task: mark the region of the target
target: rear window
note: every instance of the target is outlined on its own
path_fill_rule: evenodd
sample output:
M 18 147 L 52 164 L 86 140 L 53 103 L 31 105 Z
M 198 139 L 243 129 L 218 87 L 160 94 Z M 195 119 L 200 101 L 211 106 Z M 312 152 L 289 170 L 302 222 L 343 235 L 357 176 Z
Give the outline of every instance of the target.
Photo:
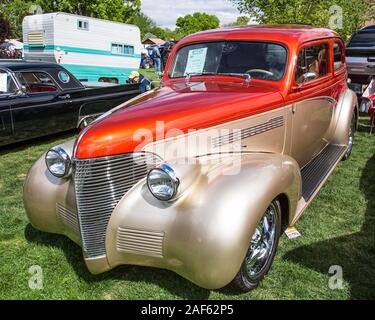
M 358 33 L 353 36 L 348 45 L 348 47 L 375 47 L 375 32 L 360 32 L 362 33 Z

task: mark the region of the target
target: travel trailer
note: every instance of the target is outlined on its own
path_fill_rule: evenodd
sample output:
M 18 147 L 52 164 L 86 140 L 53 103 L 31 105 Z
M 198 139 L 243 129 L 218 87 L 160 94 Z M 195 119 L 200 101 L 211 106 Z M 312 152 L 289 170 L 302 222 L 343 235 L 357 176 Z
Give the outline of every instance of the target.
M 24 56 L 26 61 L 42 61 L 59 63 L 67 69 L 81 81 L 100 82 L 125 83 L 130 71 L 139 69 L 142 48 L 139 29 L 137 26 L 93 18 L 58 12 L 56 13 L 26 16 L 23 21 Z

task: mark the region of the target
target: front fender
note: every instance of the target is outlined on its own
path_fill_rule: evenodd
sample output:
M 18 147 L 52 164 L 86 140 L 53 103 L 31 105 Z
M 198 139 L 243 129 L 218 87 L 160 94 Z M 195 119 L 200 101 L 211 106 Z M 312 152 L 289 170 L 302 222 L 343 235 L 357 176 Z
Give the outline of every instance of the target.
M 147 188 L 145 178 L 130 190 L 117 205 L 109 222 L 106 239 L 107 258 L 111 267 L 123 264 L 145 265 L 170 269 L 200 286 L 210 289 L 223 287 L 233 279 L 239 270 L 248 248 L 251 237 L 258 223 L 271 201 L 280 194 L 286 195 L 289 201 L 290 222 L 295 211 L 297 202 L 300 196 L 301 180 L 298 164 L 291 158 L 283 155 L 258 153 L 231 156 L 212 161 L 211 157 L 199 158 L 200 175 L 182 196 L 173 202 L 160 202 L 151 195 Z M 231 167 L 228 174 L 228 158 Z
M 35 163 L 29 171 L 24 183 L 23 197 L 25 210 L 31 224 L 37 229 L 47 232 L 60 234 L 64 234 L 80 245 L 81 244 L 79 230 L 77 211 L 76 206 L 74 185 L 72 179 L 61 179 L 52 175 L 47 168 L 45 161 L 45 154 L 43 154 Z M 74 144 L 74 140 L 58 145 L 68 152 L 67 153 L 71 156 Z

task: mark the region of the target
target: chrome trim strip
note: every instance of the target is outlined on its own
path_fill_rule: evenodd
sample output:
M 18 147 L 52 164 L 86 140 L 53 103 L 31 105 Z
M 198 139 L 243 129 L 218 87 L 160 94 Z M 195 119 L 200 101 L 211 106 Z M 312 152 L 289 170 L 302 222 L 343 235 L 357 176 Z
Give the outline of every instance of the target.
M 212 138 L 212 143 L 214 148 L 219 147 L 225 145 L 257 135 L 274 129 L 280 127 L 284 125 L 284 116 L 280 116 L 275 118 L 271 119 L 267 122 L 251 127 L 243 129 L 235 133 L 232 133 L 218 137 Z

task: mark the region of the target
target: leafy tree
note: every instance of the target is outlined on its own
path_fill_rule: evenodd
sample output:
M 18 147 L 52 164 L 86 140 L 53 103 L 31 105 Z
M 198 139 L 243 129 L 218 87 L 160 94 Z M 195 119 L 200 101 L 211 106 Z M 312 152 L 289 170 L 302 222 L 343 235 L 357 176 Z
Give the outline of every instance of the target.
M 245 13 L 254 18 L 260 23 L 304 23 L 333 28 L 346 38 L 362 25 L 366 19 L 370 4 L 370 0 L 337 0 L 334 2 L 331 0 L 238 0 L 230 0 L 236 4 L 241 13 Z
M 219 27 L 219 19 L 214 15 L 209 15 L 205 13 L 195 12 L 197 13 L 187 15 L 183 17 L 179 17 L 176 22 L 178 34 L 179 33 L 184 36 L 193 33 L 210 29 L 213 29 Z
M 248 25 L 248 24 L 250 20 L 250 18 L 246 16 L 241 16 L 237 17 L 236 21 L 233 22 L 225 25 L 226 26 L 235 26 Z
M 146 15 L 141 12 L 134 15 L 130 21 L 130 23 L 137 25 L 140 28 L 142 40 L 149 38 L 160 38 L 167 41 L 174 40 L 178 40 L 182 37 L 175 30 L 171 30 L 167 28 L 158 27 L 154 21 Z
M 22 33 L 22 20 L 26 15 L 33 14 L 37 11 L 37 13 L 47 13 L 59 11 L 65 12 L 115 21 L 129 23 L 133 16 L 139 13 L 141 1 L 139 0 L 128 1 L 118 0 L 57 0 L 53 1 L 49 0 L 36 0 L 32 1 L 28 0 L 3 0 L 2 9 L 4 16 L 10 22 L 14 37 L 21 37 Z
M 10 26 L 9 22 L 5 19 L 1 12 L 0 13 L 0 43 L 4 41 L 5 39 L 9 38 L 11 33 L 10 30 Z

